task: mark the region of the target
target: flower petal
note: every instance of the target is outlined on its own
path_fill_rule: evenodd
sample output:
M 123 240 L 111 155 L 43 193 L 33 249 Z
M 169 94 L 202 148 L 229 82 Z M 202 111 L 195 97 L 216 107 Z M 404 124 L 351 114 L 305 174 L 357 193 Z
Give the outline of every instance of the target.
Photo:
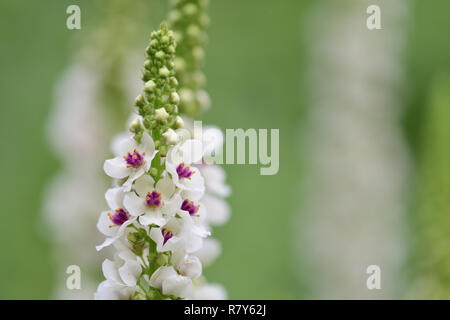
M 117 187 L 115 188 L 111 188 L 106 191 L 105 196 L 106 201 L 109 207 L 113 210 L 120 208 L 122 208 L 123 204 L 124 195 L 123 188 L 121 187 Z
M 118 157 L 115 158 L 106 160 L 104 164 L 104 170 L 107 175 L 113 178 L 120 179 L 122 179 L 126 177 L 131 173 L 131 169 L 127 168 L 126 164 L 122 158 Z
M 206 194 L 202 199 L 202 201 L 206 208 L 207 212 L 206 220 L 210 225 L 214 226 L 218 226 L 222 225 L 227 222 L 230 216 L 230 211 L 231 211 L 230 207 L 227 202 L 220 198 Z
M 156 185 L 156 190 L 162 194 L 163 199 L 168 199 L 172 196 L 175 191 L 175 186 L 172 180 L 167 174 L 160 179 Z
M 138 216 L 145 213 L 146 208 L 145 206 L 144 199 L 139 197 L 133 192 L 130 192 L 125 195 L 123 202 L 125 209 L 133 216 Z
M 143 197 L 145 196 L 147 192 L 151 192 L 154 188 L 154 180 L 150 175 L 146 174 L 144 174 L 136 180 L 134 187 L 135 190 L 139 196 Z

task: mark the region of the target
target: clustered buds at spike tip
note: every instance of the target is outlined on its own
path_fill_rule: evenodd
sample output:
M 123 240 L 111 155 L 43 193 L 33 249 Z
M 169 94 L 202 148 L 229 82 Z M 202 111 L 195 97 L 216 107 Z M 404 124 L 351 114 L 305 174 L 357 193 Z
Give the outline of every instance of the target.
M 207 40 L 206 29 L 209 23 L 209 18 L 206 12 L 209 0 L 174 0 L 169 16 L 169 23 L 174 31 L 177 44 L 177 52 L 175 62 L 175 66 L 178 79 L 180 82 L 180 109 L 182 113 L 191 117 L 197 116 L 200 111 L 208 108 L 210 104 L 209 97 L 205 98 L 206 93 L 203 88 L 205 84 L 205 77 L 201 70 L 204 60 L 204 48 Z
M 144 93 L 136 98 L 138 114 L 128 127 L 130 131 L 115 138 L 111 147 L 116 157 L 105 161 L 104 168 L 106 174 L 115 179 L 115 187 L 106 191 L 105 198 L 109 208 L 101 213 L 97 225 L 99 231 L 107 237 L 97 250 L 112 245 L 117 249 L 113 260 L 106 259 L 102 266 L 105 280 L 99 285 L 95 295 L 95 299 L 205 299 L 224 299 L 226 295 L 219 285 L 207 285 L 201 274 L 203 265 L 211 262 L 219 254 L 220 246 L 212 239 L 207 239 L 212 226 L 223 223 L 227 216 L 227 206 L 218 198 L 212 198 L 210 190 L 227 190 L 220 167 L 201 164 L 197 167 L 193 159 L 202 160 L 206 155 L 199 146 L 201 142 L 187 130 L 182 140 L 174 129 L 183 128 L 184 122 L 178 114 L 179 97 L 176 91 L 178 82 L 174 74 L 174 59 L 175 47 L 174 34 L 163 23 L 159 30 L 152 33 L 143 75 Z M 204 138 L 210 139 L 205 133 Z
M 177 91 L 178 82 L 175 76 L 175 68 L 174 57 L 176 45 L 174 32 L 168 29 L 166 24 L 162 23 L 158 31 L 152 32 L 150 43 L 146 50 L 147 55 L 142 78 L 144 82 L 144 93 L 140 95 L 136 98 L 135 105 L 138 109 L 138 113 L 143 119 L 142 123 L 144 127 L 139 132 L 134 128 L 130 128 L 132 132 L 136 133 L 136 139 L 139 143 L 144 128 L 151 131 L 157 149 L 161 152 L 165 152 L 165 139 L 162 139 L 162 134 L 172 128 L 177 128 L 178 105 L 180 101 Z

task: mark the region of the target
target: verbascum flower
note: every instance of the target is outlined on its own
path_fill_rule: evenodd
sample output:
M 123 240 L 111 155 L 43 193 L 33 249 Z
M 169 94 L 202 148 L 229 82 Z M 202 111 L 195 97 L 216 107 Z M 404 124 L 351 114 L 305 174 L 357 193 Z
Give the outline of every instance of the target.
M 119 251 L 114 262 L 106 260 L 103 265 L 103 270 L 106 280 L 99 285 L 95 298 L 101 299 L 192 299 L 196 291 L 193 281 L 201 277 L 202 269 L 201 259 L 193 253 L 202 250 L 204 239 L 211 235 L 206 224 L 208 213 L 201 200 L 205 190 L 205 183 L 200 170 L 194 165 L 202 160 L 203 152 L 201 141 L 189 138 L 182 140 L 174 145 L 166 138 L 165 133 L 173 134 L 181 126 L 178 114 L 178 104 L 180 100 L 176 91 L 178 84 L 174 69 L 175 35 L 163 23 L 158 30 L 152 33 L 143 72 L 144 93 L 136 98 L 136 105 L 139 116 L 130 121 L 130 133 L 121 135 L 114 140 L 113 147 L 116 157 L 105 162 L 104 171 L 115 180 L 115 187 L 106 191 L 106 199 L 110 209 L 101 213 L 97 228 L 107 237 L 104 243 L 96 248 L 100 250 L 107 245 L 112 245 Z

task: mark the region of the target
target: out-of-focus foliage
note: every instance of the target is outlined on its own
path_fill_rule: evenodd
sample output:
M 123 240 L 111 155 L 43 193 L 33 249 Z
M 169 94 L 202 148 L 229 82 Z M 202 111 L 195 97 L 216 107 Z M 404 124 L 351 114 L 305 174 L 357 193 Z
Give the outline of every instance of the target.
M 431 95 L 427 104 L 423 119 L 424 123 L 420 160 L 418 167 L 418 195 L 415 204 L 416 215 L 415 228 L 413 234 L 415 245 L 413 253 L 416 261 L 417 267 L 412 279 L 414 284 L 413 291 L 408 294 L 415 298 L 436 299 L 448 299 L 450 295 L 450 127 L 449 123 L 450 115 L 450 78 L 449 73 L 438 77 L 435 81 L 431 91 Z

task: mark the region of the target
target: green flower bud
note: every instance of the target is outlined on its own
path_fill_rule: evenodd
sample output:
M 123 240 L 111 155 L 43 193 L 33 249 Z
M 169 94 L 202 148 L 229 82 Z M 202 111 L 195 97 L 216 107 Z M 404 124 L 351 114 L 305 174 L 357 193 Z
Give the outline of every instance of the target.
M 154 48 L 158 46 L 159 44 L 158 40 L 154 39 L 150 41 L 150 47 Z
M 166 156 L 168 151 L 168 147 L 164 145 L 162 145 L 159 150 L 160 150 L 160 155 L 164 157 Z
M 139 119 L 135 119 L 131 124 L 130 127 L 130 131 L 133 132 L 137 133 L 138 132 L 142 130 L 141 125 Z
M 178 82 L 176 78 L 175 77 L 171 77 L 169 80 L 169 84 L 173 87 L 177 87 L 178 86 Z
M 168 77 L 170 75 L 170 71 L 164 66 L 163 67 L 159 69 L 159 75 L 160 75 L 164 77 Z
M 160 253 L 156 260 L 156 262 L 159 266 L 163 266 L 168 264 L 169 263 L 169 259 L 168 255 L 167 255 L 163 253 L 161 255 Z
M 145 83 L 144 90 L 147 92 L 151 92 L 155 90 L 156 86 L 155 82 L 152 80 L 150 80 Z
M 172 92 L 169 99 L 171 103 L 176 104 L 178 104 L 180 102 L 180 98 L 177 92 Z
M 183 128 L 184 127 L 184 123 L 183 119 L 179 116 L 177 116 L 175 120 L 175 127 L 179 129 L 179 128 Z
M 160 108 L 155 110 L 155 119 L 162 122 L 168 119 L 169 115 L 166 110 L 165 108 Z
M 172 129 L 170 128 L 162 135 L 164 140 L 166 144 L 171 145 L 173 145 L 177 143 L 179 139 L 177 133 Z
M 135 101 L 135 105 L 139 107 L 140 107 L 144 106 L 145 102 L 144 97 L 140 94 L 136 97 Z
M 165 54 L 164 53 L 163 51 L 158 51 L 157 53 L 156 51 L 155 57 L 158 59 L 163 59 Z

